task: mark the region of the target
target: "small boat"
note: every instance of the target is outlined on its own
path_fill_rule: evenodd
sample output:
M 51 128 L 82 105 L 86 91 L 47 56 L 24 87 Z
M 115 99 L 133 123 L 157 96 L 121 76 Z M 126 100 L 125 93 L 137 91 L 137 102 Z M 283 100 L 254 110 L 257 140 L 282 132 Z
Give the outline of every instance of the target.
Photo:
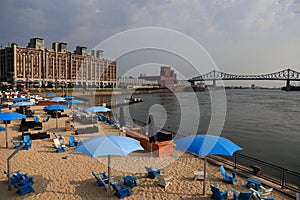
M 140 98 L 136 98 L 130 97 L 131 98 L 126 98 L 125 103 L 127 103 L 131 104 L 143 102 L 144 101 Z

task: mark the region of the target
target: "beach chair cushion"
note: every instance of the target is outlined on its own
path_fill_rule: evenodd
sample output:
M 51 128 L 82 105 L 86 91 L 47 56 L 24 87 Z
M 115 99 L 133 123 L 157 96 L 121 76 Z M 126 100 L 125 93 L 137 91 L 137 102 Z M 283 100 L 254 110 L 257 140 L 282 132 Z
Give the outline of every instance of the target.
M 173 178 L 174 177 L 171 177 L 165 178 L 164 175 L 160 174 L 157 174 L 158 181 L 158 185 L 164 187 L 165 188 L 169 185 Z
M 226 190 L 223 192 L 219 190 L 217 185 L 213 186 L 212 185 L 210 186 L 212 193 L 211 199 L 220 200 L 227 200 L 228 198 L 228 190 Z
M 223 177 L 223 182 L 233 184 L 236 180 L 236 174 L 235 172 L 231 172 L 232 176 L 228 176 L 226 172 L 226 171 L 222 165 L 219 167 L 219 169 Z

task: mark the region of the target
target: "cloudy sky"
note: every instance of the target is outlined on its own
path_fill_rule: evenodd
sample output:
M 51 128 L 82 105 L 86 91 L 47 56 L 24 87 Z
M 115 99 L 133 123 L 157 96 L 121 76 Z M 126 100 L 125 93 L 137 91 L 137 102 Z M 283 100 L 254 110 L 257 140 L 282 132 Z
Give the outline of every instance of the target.
M 203 46 L 221 71 L 237 74 L 261 74 L 279 71 L 286 68 L 292 68 L 300 72 L 300 0 L 253 1 L 219 0 L 204 1 L 194 0 L 169 0 L 165 1 L 155 0 L 130 0 L 122 1 L 112 0 L 108 1 L 96 0 L 25 0 L 2 0 L 0 4 L 0 43 L 3 47 L 8 43 L 16 42 L 21 46 L 26 46 L 30 37 L 41 37 L 45 39 L 46 47 L 50 48 L 53 41 L 64 41 L 68 43 L 68 50 L 73 51 L 76 45 L 83 45 L 91 49 L 104 40 L 118 33 L 136 28 L 149 27 L 158 27 L 170 29 L 180 32 L 193 39 Z

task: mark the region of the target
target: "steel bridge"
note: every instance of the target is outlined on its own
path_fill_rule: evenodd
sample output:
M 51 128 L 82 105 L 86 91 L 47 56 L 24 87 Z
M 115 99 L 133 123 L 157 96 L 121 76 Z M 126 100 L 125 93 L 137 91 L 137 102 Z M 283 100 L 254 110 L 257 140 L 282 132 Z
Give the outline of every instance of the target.
M 272 73 L 259 75 L 239 75 L 231 74 L 215 70 L 212 71 L 207 73 L 200 76 L 194 77 L 188 80 L 190 82 L 193 84 L 198 81 L 213 81 L 213 86 L 216 86 L 216 81 L 219 80 L 282 80 L 286 81 L 286 89 L 288 90 L 290 87 L 290 81 L 300 81 L 300 72 L 295 71 L 291 69 L 286 69 L 284 70 Z

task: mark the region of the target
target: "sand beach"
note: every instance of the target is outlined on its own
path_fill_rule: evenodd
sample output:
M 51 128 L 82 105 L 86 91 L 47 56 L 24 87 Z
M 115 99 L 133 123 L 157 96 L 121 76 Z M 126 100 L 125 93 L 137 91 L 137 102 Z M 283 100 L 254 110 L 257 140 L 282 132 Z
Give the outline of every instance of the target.
M 113 195 L 109 197 L 103 186 L 99 187 L 90 171 L 98 172 L 107 171 L 107 158 L 91 158 L 84 154 L 78 153 L 72 153 L 74 147 L 66 147 L 66 153 L 56 153 L 55 149 L 52 145 L 55 135 L 62 134 L 67 142 L 68 137 L 74 134 L 74 131 L 65 131 L 65 123 L 66 117 L 58 118 L 58 129 L 56 129 L 56 121 L 53 117 L 47 123 L 43 123 L 43 130 L 50 134 L 50 138 L 40 139 L 32 141 L 32 148 L 29 150 L 20 150 L 11 161 L 11 171 L 22 170 L 20 171 L 34 177 L 34 182 L 33 187 L 35 191 L 24 196 L 19 196 L 14 188 L 8 192 L 8 184 L 7 177 L 3 172 L 7 167 L 7 159 L 14 151 L 13 144 L 9 142 L 9 148 L 5 148 L 5 132 L 0 132 L 0 169 L 3 171 L 0 174 L 0 199 L 41 199 L 45 200 L 68 199 L 80 200 L 91 199 L 119 199 Z M 210 199 L 211 195 L 210 186 L 217 184 L 222 191 L 229 190 L 229 199 L 233 199 L 232 189 L 238 192 L 250 191 L 245 185 L 247 177 L 238 173 L 236 182 L 232 185 L 223 183 L 218 163 L 209 162 L 207 169 L 208 174 L 206 188 L 206 196 L 202 195 L 203 180 L 194 180 L 194 171 L 203 170 L 203 164 L 204 160 L 192 154 L 175 151 L 173 156 L 163 157 L 157 157 L 143 156 L 143 152 L 132 153 L 128 156 L 124 157 L 113 157 L 111 174 L 116 181 L 121 181 L 124 176 L 129 175 L 137 178 L 137 186 L 131 189 L 131 196 L 124 198 L 129 200 L 152 199 Z M 165 189 L 157 185 L 157 179 L 146 178 L 146 173 L 145 166 L 154 166 L 154 168 L 160 168 L 162 173 L 167 177 L 172 176 L 173 178 L 169 186 Z M 8 132 L 9 140 L 19 141 L 21 138 L 22 133 L 18 131 L 20 120 L 15 120 L 8 124 Z M 99 122 L 101 134 L 120 134 L 120 131 L 112 127 L 108 124 Z M 269 197 L 277 199 L 295 199 L 275 189 Z M 47 117 L 47 114 L 42 110 L 43 106 L 34 106 L 35 113 L 41 120 Z M 77 141 L 79 141 L 96 134 L 75 135 Z M 67 110 L 63 113 L 68 113 L 72 110 Z M 8 109 L 3 109 L 2 112 L 8 111 Z M 39 132 L 30 130 L 31 133 Z M 75 125 L 79 127 L 80 123 Z

